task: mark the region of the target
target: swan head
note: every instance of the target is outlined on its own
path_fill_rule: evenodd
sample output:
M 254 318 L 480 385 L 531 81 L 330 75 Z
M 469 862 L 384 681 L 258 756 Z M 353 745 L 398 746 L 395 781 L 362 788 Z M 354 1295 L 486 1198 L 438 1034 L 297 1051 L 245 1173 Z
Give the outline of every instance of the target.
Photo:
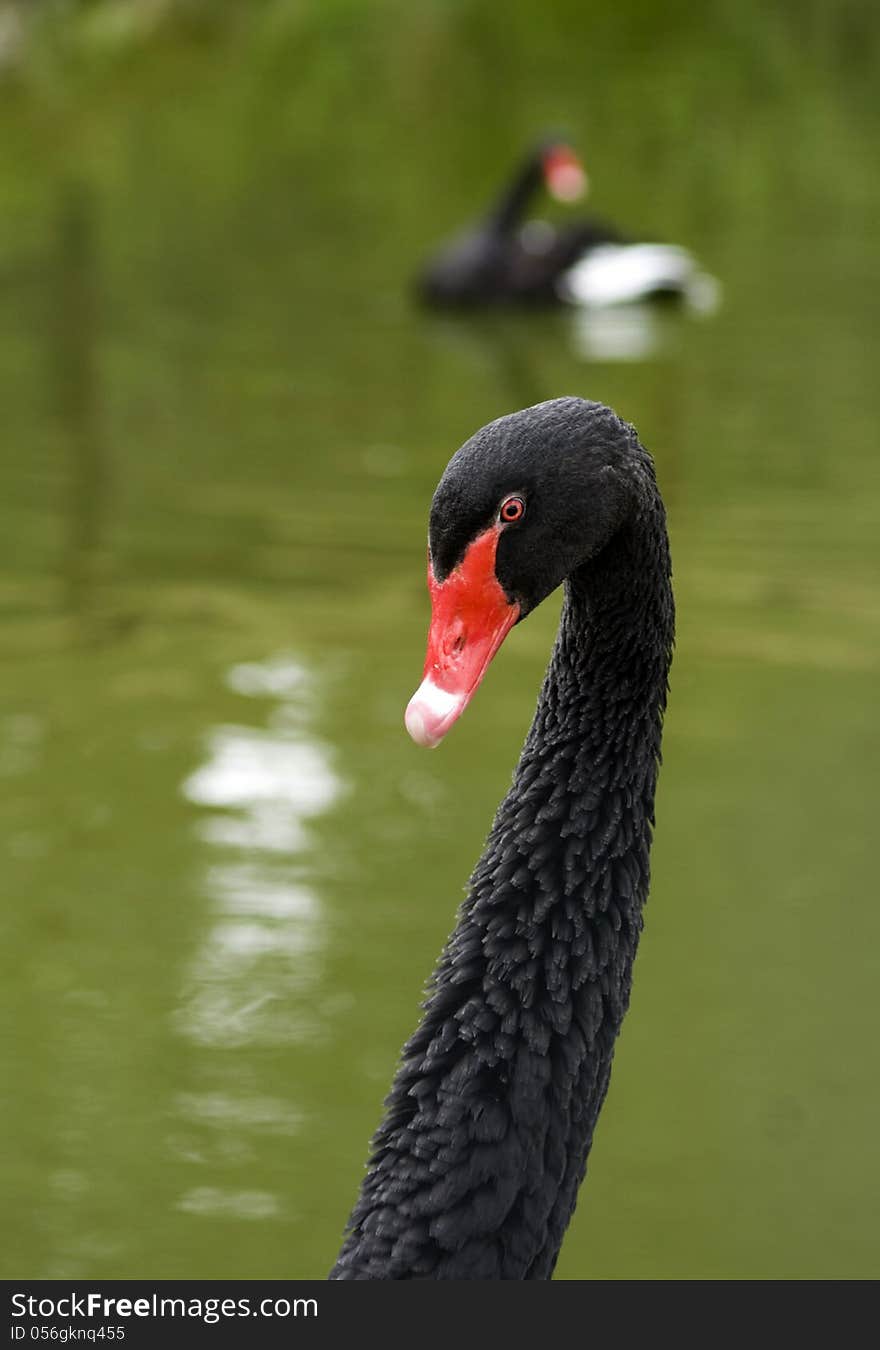
M 413 741 L 428 748 L 438 745 L 471 700 L 507 633 L 573 572 L 600 551 L 617 530 L 632 504 L 637 474 L 645 462 L 634 431 L 605 406 L 578 398 L 560 398 L 496 420 L 476 433 L 454 454 L 435 492 L 429 522 L 428 573 L 431 613 L 422 683 L 408 704 L 404 721 Z

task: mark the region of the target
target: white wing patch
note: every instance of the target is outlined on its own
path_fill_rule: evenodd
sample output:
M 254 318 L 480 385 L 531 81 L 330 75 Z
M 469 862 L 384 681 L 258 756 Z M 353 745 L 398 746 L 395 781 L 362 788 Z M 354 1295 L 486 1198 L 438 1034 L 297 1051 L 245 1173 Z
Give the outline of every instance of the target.
M 687 250 L 674 245 L 639 243 L 629 245 L 605 244 L 589 250 L 586 255 L 563 274 L 556 286 L 561 298 L 570 303 L 597 307 L 636 302 L 659 292 L 677 292 L 688 298 L 693 297 L 696 307 L 706 309 L 707 282 L 714 288 L 718 284 L 699 271 L 694 258 Z

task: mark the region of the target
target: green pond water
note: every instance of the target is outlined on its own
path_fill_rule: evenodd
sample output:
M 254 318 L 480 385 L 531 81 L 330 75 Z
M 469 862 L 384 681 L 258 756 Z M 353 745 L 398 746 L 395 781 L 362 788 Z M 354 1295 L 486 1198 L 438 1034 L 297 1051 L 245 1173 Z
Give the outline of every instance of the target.
M 0 89 L 0 847 L 2 851 L 0 1269 L 6 1278 L 322 1278 L 332 1263 L 400 1048 L 527 730 L 559 610 L 554 599 L 510 636 L 468 713 L 437 753 L 419 751 L 403 732 L 402 711 L 421 674 L 427 616 L 424 552 L 429 497 L 451 452 L 489 418 L 570 392 L 612 403 L 653 451 L 669 514 L 679 618 L 646 927 L 609 1095 L 556 1278 L 865 1278 L 879 1275 L 877 826 L 880 512 L 877 23 L 868 5 L 686 7 L 389 3 L 261 6 L 210 28 L 47 37 Z M 715 314 L 427 316 L 410 302 L 409 277 L 428 247 L 472 214 L 536 131 L 565 125 L 592 170 L 595 206 L 630 229 L 690 245 L 724 288 Z

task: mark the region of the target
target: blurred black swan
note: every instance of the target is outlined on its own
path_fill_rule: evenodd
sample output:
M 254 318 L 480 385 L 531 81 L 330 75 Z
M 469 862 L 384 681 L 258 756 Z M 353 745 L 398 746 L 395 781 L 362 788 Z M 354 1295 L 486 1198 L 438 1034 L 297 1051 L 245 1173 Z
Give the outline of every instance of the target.
M 632 241 L 603 220 L 591 217 L 560 226 L 525 214 L 542 186 L 557 201 L 572 202 L 586 194 L 589 179 L 573 150 L 561 141 L 544 141 L 528 155 L 485 218 L 441 247 L 418 276 L 417 289 L 425 303 L 440 306 L 480 306 L 502 303 L 570 303 L 597 307 L 663 297 L 689 300 L 701 308 L 711 305 L 717 283 L 701 272 L 690 252 L 675 245 Z
M 564 581 L 565 595 L 556 644 L 512 786 L 499 808 L 459 917 L 434 975 L 421 1024 L 405 1048 L 332 1279 L 550 1279 L 574 1205 L 608 1083 L 616 1036 L 626 1010 L 648 883 L 654 798 L 674 622 L 665 516 L 650 457 L 631 428 L 601 404 L 563 397 L 502 418 L 477 432 L 453 457 L 436 490 L 430 514 L 428 579 L 433 607 L 423 681 L 407 707 L 406 726 L 419 745 L 436 746 L 467 704 L 508 631 Z

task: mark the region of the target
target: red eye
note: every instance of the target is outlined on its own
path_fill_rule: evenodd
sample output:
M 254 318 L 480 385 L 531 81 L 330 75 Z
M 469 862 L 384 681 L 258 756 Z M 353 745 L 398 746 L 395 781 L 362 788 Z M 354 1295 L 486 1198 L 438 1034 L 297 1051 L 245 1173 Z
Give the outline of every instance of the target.
M 507 523 L 512 523 L 521 519 L 525 513 L 525 502 L 520 496 L 511 496 L 502 503 L 499 514 L 500 521 Z

